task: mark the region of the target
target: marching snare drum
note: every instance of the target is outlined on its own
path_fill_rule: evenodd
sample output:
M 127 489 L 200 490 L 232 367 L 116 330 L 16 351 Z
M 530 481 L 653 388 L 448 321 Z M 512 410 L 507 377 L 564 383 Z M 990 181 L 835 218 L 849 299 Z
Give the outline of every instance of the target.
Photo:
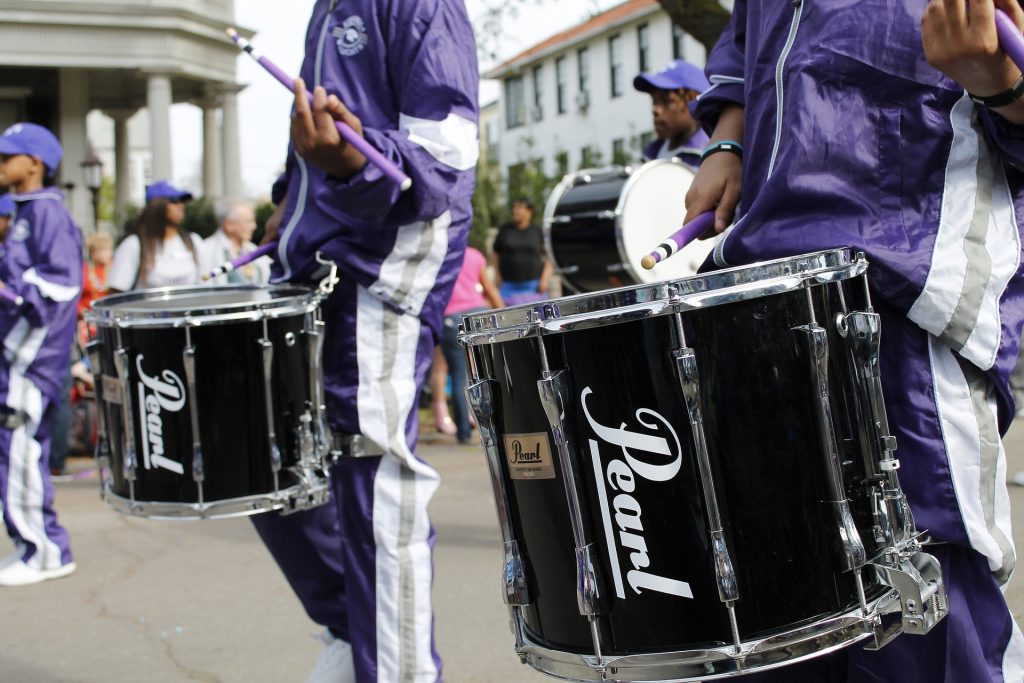
M 836 250 L 686 278 L 471 315 L 461 336 L 470 364 L 469 394 L 488 459 L 505 551 L 504 594 L 512 612 L 517 651 L 527 663 L 546 674 L 577 681 L 638 681 L 703 680 L 784 666 L 872 637 L 877 648 L 901 632 L 926 633 L 947 611 L 938 564 L 920 548 L 896 474 L 895 443 L 888 432 L 877 369 L 879 328 L 868 298 L 864 259 Z
M 686 213 L 684 199 L 694 177 L 694 171 L 675 158 L 650 161 L 639 167 L 612 167 L 580 171 L 566 176 L 554 189 L 545 208 L 544 230 L 547 252 L 560 276 L 574 291 L 587 292 L 683 277 L 695 274 L 713 248 L 714 240 L 695 241 L 679 253 L 650 270 L 642 269 L 641 259 L 668 236 L 681 227 Z
M 101 429 L 101 485 L 104 498 L 120 512 L 150 518 L 197 519 L 230 517 L 268 511 L 301 509 L 325 503 L 329 494 L 322 455 L 326 452 L 320 361 L 324 324 L 318 319 L 316 294 L 303 287 L 271 285 L 170 288 L 114 295 L 95 302 L 88 318 L 99 330 L 89 349 L 96 377 Z

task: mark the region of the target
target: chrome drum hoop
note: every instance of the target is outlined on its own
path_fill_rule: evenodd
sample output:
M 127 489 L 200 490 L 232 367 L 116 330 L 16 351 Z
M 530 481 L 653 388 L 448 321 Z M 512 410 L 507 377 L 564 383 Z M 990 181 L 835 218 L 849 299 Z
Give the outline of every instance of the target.
M 106 482 L 104 486 L 103 498 L 114 510 L 130 516 L 161 521 L 192 521 L 240 518 L 271 511 L 294 512 L 312 508 L 326 503 L 330 497 L 329 480 L 325 477 L 312 483 L 302 483 L 270 493 L 200 503 L 136 501 L 114 494 Z
M 92 308 L 85 313 L 86 321 L 99 327 L 116 328 L 174 328 L 189 325 L 204 325 L 263 320 L 305 314 L 316 310 L 319 304 L 313 289 L 294 285 L 212 285 L 202 286 L 172 287 L 126 292 L 105 297 L 93 302 Z M 222 301 L 233 296 L 234 301 Z
M 899 610 L 899 595 L 892 589 L 870 604 L 866 617 L 858 607 L 838 616 L 832 616 L 802 627 L 759 640 L 744 642 L 739 653 L 732 645 L 706 649 L 649 653 L 601 658 L 550 649 L 534 642 L 525 633 L 523 646 L 516 651 L 527 665 L 540 672 L 559 679 L 581 683 L 605 683 L 612 680 L 620 683 L 706 681 L 737 677 L 776 669 L 818 657 L 880 635 L 882 631 L 881 615 Z
M 866 273 L 868 263 L 863 254 L 854 255 L 849 247 L 720 270 L 676 280 L 632 286 L 573 296 L 466 316 L 459 341 L 466 346 L 491 344 L 522 338 L 616 323 L 638 318 L 665 315 L 775 295 L 816 285 L 851 279 Z

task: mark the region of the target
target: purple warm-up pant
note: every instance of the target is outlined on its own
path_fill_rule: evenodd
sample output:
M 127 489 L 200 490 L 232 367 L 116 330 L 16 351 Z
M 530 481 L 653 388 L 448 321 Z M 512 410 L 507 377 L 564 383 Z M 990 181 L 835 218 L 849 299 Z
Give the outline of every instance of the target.
M 343 282 L 324 307 L 327 334 L 324 351 L 324 371 L 329 423 L 336 433 L 361 434 L 383 450 L 383 456 L 342 458 L 330 471 L 332 500 L 319 508 L 288 516 L 269 514 L 253 517 L 253 523 L 311 618 L 352 645 L 358 683 L 378 681 L 413 681 L 417 683 L 440 680 L 441 664 L 434 645 L 431 595 L 433 534 L 426 508 L 440 480 L 436 472 L 413 454 L 417 433 L 416 401 L 428 373 L 435 343 L 433 332 L 414 315 L 399 313 L 354 284 Z
M 949 602 L 949 615 L 926 636 L 902 635 L 879 651 L 868 651 L 858 645 L 800 664 L 742 678 L 751 683 L 1017 683 L 1024 680 L 1024 640 L 1002 594 L 1015 561 L 1010 525 L 1009 497 L 1006 488 L 1006 461 L 997 426 L 995 402 L 988 379 L 972 365 L 958 358 L 948 346 L 899 314 L 882 309 L 882 375 L 890 427 L 898 440 L 899 479 L 914 513 L 917 528 L 942 543 L 925 547 L 941 564 Z
M 54 506 L 54 490 L 50 476 L 48 458 L 51 444 L 50 425 L 55 406 L 26 377 L 20 376 L 16 386 L 12 386 L 4 411 L 20 413 L 24 423 L 13 429 L 0 427 L 0 504 L 7 533 L 21 551 L 21 560 L 36 569 L 55 569 L 72 561 L 68 533 L 58 522 Z

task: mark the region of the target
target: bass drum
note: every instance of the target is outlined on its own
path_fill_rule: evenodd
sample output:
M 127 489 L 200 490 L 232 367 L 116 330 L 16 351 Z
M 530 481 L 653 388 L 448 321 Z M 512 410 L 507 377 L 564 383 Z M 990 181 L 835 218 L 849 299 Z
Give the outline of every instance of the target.
M 682 226 L 685 215 L 685 196 L 695 176 L 691 169 L 676 158 L 650 161 L 639 167 L 619 166 L 579 171 L 565 176 L 554 190 L 545 208 L 544 231 L 547 252 L 563 282 L 576 292 L 588 292 L 686 277 L 695 274 L 714 247 L 715 239 L 695 241 L 671 258 L 648 270 L 642 268 L 641 259 Z

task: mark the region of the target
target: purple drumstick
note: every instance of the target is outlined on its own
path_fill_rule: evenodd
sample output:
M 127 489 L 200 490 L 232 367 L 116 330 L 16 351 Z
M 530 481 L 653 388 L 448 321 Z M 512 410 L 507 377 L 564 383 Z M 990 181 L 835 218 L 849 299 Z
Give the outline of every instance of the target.
M 5 287 L 0 288 L 0 298 L 9 303 L 20 306 L 24 303 L 24 299 L 7 288 Z
M 375 164 L 380 170 L 398 185 L 402 191 L 408 190 L 412 184 L 412 180 L 348 125 L 336 120 L 336 126 L 342 138 L 361 152 L 370 162 Z M 235 29 L 229 28 L 225 32 L 238 46 L 290 91 L 294 92 L 294 80 L 269 59 L 256 51 L 252 44 L 238 34 Z M 313 102 L 312 92 L 306 92 L 311 106 Z
M 259 247 L 250 253 L 243 255 L 223 264 L 214 270 L 207 274 L 202 276 L 203 281 L 209 280 L 230 272 L 248 264 L 274 251 L 278 246 L 278 241 L 273 241 Z
M 1024 71 L 1024 39 L 1017 27 L 1006 13 L 1000 9 L 996 9 L 995 16 L 998 37 L 1002 48 L 1018 68 Z
M 642 259 L 641 264 L 644 269 L 648 270 L 652 269 L 660 262 L 676 253 L 688 244 L 709 230 L 714 226 L 715 211 L 709 211 L 700 214 L 676 232 L 671 235 L 653 251 Z

